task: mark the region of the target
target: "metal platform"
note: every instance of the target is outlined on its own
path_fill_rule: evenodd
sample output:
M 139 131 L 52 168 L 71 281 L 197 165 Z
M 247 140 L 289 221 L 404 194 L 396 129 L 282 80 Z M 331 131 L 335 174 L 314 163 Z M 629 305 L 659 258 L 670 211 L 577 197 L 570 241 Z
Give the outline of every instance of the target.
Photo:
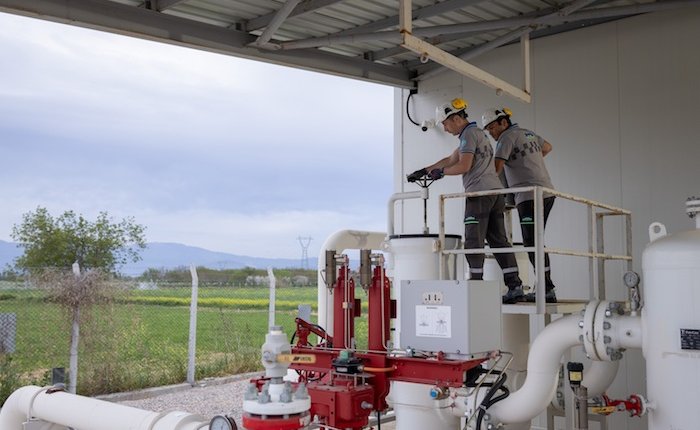
M 546 304 L 545 309 L 545 314 L 553 315 L 558 314 L 571 314 L 579 312 L 584 309 L 589 301 L 587 300 L 560 300 L 558 303 Z M 501 309 L 503 314 L 527 314 L 532 315 L 537 314 L 536 304 L 533 302 L 521 302 L 514 304 L 504 304 Z

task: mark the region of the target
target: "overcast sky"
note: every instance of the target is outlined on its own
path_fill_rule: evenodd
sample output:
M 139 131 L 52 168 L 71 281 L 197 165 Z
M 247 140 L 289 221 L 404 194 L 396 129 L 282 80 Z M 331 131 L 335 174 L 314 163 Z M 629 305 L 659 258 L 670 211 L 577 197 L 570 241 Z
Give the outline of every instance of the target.
M 11 226 L 20 222 L 22 214 L 43 205 L 55 216 L 70 208 L 92 219 L 102 210 L 119 219 L 130 215 L 147 227 L 148 242 L 177 242 L 218 251 L 254 256 L 299 258 L 298 235 L 314 237 L 308 252 L 315 256 L 326 236 L 343 227 L 384 231 L 386 201 L 391 192 L 392 148 L 392 88 L 43 21 L 0 13 L 0 144 L 3 162 L 0 171 L 0 239 L 10 241 Z

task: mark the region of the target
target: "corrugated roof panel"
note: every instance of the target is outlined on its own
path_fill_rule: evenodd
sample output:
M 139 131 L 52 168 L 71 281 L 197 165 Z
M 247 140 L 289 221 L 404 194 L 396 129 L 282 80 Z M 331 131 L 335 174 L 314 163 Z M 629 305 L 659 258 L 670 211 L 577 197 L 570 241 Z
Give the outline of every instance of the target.
M 398 43 L 398 29 L 399 0 L 321 0 L 300 2 L 289 17 L 275 30 L 272 42 L 298 42 L 293 45 L 307 47 L 291 51 L 286 55 L 275 55 L 273 51 L 251 49 L 245 45 L 250 38 L 240 32 L 247 27 L 249 36 L 259 36 L 284 5 L 287 0 L 184 0 L 175 2 L 161 13 L 176 16 L 197 23 L 183 26 L 179 20 L 168 19 L 144 8 L 158 6 L 158 1 L 130 0 L 96 0 L 84 1 L 43 0 L 24 3 L 16 12 L 92 26 L 145 37 L 182 42 L 181 31 L 188 36 L 187 43 L 196 48 L 215 49 L 237 55 L 337 74 L 352 76 L 403 86 L 411 86 L 409 76 L 421 70 L 415 68 L 417 55 L 402 48 Z M 414 29 L 422 30 L 415 34 L 449 52 L 464 52 L 528 24 L 529 19 L 571 5 L 576 0 L 489 0 L 461 2 L 453 0 L 412 0 L 413 9 L 421 12 L 421 18 L 413 22 Z M 693 3 L 658 0 L 596 0 L 565 20 L 558 18 L 538 28 L 549 30 L 538 34 L 547 35 L 608 21 L 639 13 L 638 8 L 628 8 L 624 14 L 603 12 L 608 8 L 635 5 L 650 5 L 642 13 L 651 12 L 660 8 L 683 7 Z M 366 28 L 375 28 L 380 35 L 349 38 L 341 36 L 354 28 L 359 33 L 370 33 Z M 349 60 L 338 62 L 335 56 L 325 55 L 324 51 L 347 56 Z M 520 18 L 514 26 L 502 20 Z M 443 30 L 427 31 L 435 26 L 449 26 Z M 207 25 L 236 30 L 224 31 L 207 27 Z M 375 59 L 374 63 L 362 59 L 368 54 Z M 307 8 L 321 4 L 315 11 Z M 103 17 L 114 12 L 114 16 Z
M 357 8 L 345 3 L 341 2 L 320 10 L 317 14 L 321 14 L 334 17 L 340 19 L 345 19 L 348 23 L 348 28 L 373 22 L 393 15 L 391 12 L 383 9 L 374 11 L 363 8 Z
M 272 6 L 276 2 L 257 1 L 253 2 L 222 0 L 188 0 L 177 4 L 173 9 L 183 9 L 187 7 L 204 10 L 214 13 L 219 13 L 224 17 L 235 17 L 239 20 L 246 20 L 270 13 L 274 13 L 277 10 Z
M 309 28 L 309 33 L 322 33 L 322 35 L 326 35 L 341 31 L 345 29 L 354 27 L 355 24 L 350 23 L 346 20 L 328 15 L 320 15 L 322 14 L 308 14 L 296 17 L 290 18 L 286 20 L 282 27 L 292 26 Z

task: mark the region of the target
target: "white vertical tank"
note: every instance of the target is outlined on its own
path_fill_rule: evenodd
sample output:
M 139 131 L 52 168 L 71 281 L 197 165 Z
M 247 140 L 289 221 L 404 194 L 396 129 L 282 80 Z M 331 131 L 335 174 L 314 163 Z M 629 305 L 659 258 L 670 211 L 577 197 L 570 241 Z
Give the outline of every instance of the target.
M 400 304 L 400 286 L 402 280 L 440 280 L 440 263 L 439 240 L 437 234 L 403 234 L 390 236 L 386 251 L 390 253 L 389 273 L 392 278 L 393 285 L 392 292 L 393 298 Z M 464 257 L 458 256 L 452 256 L 449 260 L 452 264 L 448 263 L 443 266 L 444 279 L 455 279 L 455 272 L 463 272 L 463 263 Z M 461 235 L 445 235 L 445 249 L 448 250 L 461 248 Z M 394 334 L 394 347 L 400 347 L 400 305 L 397 305 L 397 317 L 395 326 L 396 330 Z
M 393 297 L 400 303 L 400 285 L 402 280 L 440 280 L 440 256 L 438 235 L 433 234 L 390 235 L 386 250 L 391 254 L 389 271 L 393 279 Z M 455 428 L 459 427 L 459 418 L 451 414 L 446 400 L 438 401 L 431 398 L 430 393 L 431 386 L 421 384 L 393 381 L 387 401 L 394 408 L 396 419 L 396 429 L 400 430 L 437 428 L 442 429 Z M 459 255 L 449 258 L 452 263 L 443 268 L 444 279 L 455 279 L 456 273 L 464 272 L 463 257 Z M 445 235 L 445 249 L 461 249 L 461 235 Z M 400 304 L 397 307 L 394 337 L 394 347 L 400 348 Z
M 652 405 L 649 412 L 649 430 L 695 430 L 700 428 L 700 222 L 694 230 L 667 235 L 663 224 L 655 223 L 650 226 L 650 242 L 643 254 L 643 275 L 644 307 L 642 313 L 643 341 L 643 352 L 646 359 L 647 387 L 647 396 Z

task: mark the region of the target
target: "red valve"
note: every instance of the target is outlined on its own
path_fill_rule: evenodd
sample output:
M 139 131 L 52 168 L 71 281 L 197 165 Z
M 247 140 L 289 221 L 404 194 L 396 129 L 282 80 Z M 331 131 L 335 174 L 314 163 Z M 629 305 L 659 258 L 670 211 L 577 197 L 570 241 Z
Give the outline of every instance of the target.
M 646 413 L 645 400 L 642 396 L 634 394 L 630 395 L 627 400 L 618 400 L 610 399 L 607 395 L 603 394 L 603 400 L 606 406 L 615 407 L 617 411 L 627 411 L 630 413 L 630 417 L 640 417 Z

